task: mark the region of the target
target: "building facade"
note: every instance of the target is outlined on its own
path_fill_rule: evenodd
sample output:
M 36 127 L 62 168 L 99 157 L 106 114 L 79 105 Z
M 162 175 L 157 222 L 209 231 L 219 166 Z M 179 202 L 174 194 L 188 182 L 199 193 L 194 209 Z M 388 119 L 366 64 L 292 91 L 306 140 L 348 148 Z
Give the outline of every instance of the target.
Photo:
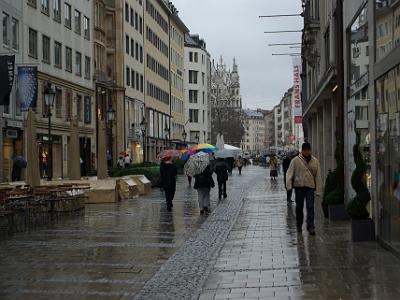
M 65 178 L 68 174 L 68 147 L 71 122 L 72 118 L 77 118 L 79 122 L 80 155 L 83 176 L 96 167 L 96 132 L 94 92 L 92 79 L 93 63 L 92 20 L 93 10 L 92 3 L 87 1 L 71 1 L 67 2 L 43 0 L 44 1 L 26 0 L 23 4 L 23 43 L 22 64 L 27 65 L 38 66 L 38 96 L 36 108 L 37 142 L 39 153 L 38 158 L 42 176 L 47 178 L 48 150 L 48 125 L 47 120 L 48 108 L 44 101 L 44 86 L 48 82 L 55 86 L 56 92 L 55 104 L 52 110 L 52 162 L 53 178 Z
M 210 83 L 211 70 L 210 59 L 210 55 L 207 50 L 205 40 L 200 39 L 198 35 L 186 35 L 185 44 L 185 71 L 187 75 L 185 78 L 185 94 L 187 106 L 186 111 L 186 118 L 187 122 L 185 128 L 187 135 L 187 141 L 193 143 L 209 143 L 211 136 L 211 126 Z
M 265 125 L 264 116 L 262 113 L 255 110 L 245 109 L 243 112 L 243 122 L 245 130 L 245 134 L 242 140 L 241 148 L 243 152 L 247 152 L 255 154 L 260 154 L 266 150 L 265 145 Z
M 187 76 L 184 67 L 185 43 L 185 35 L 188 34 L 189 30 L 178 16 L 178 12 L 171 2 L 169 5 L 170 10 L 169 21 L 170 34 L 169 32 L 170 63 L 169 67 L 170 71 L 170 113 L 171 117 L 169 127 L 169 139 L 172 148 L 180 148 L 184 146 L 184 137 L 186 117 L 187 98 L 185 96 L 184 83 Z
M 124 61 L 124 76 L 125 98 L 124 121 L 124 126 L 126 151 L 131 157 L 134 163 L 143 162 L 143 151 L 144 145 L 143 140 L 143 136 L 140 124 L 142 123 L 144 114 L 144 95 L 145 91 L 144 82 L 144 31 L 143 16 L 144 10 L 142 1 L 132 0 L 126 0 L 124 4 L 124 19 L 123 23 L 124 41 L 123 53 Z
M 264 129 L 265 127 L 264 134 L 264 149 L 267 150 L 271 147 L 275 146 L 275 125 L 274 121 L 275 119 L 274 114 L 274 110 L 268 110 L 258 109 L 257 112 L 262 113 L 264 118 Z
M 24 137 L 23 114 L 17 101 L 17 91 L 15 82 L 9 100 L 9 105 L 4 106 L 0 105 L 0 182 L 11 180 L 12 163 L 11 159 L 13 155 L 24 155 Z M 22 7 L 26 4 L 19 1 L 5 0 L 7 1 L 0 1 L 0 8 L 2 19 L 2 34 L 0 37 L 0 55 L 15 55 L 15 62 L 17 65 L 23 62 L 22 56 L 23 46 L 22 32 L 23 28 L 22 17 Z

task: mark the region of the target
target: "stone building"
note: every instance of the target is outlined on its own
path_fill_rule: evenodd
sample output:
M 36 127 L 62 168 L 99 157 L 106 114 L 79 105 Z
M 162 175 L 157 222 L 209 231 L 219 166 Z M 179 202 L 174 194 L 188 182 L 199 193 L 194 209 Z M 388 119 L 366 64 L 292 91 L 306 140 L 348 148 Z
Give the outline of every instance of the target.
M 205 41 L 199 38 L 199 35 L 188 35 L 187 33 L 185 41 L 185 72 L 188 74 L 185 78 L 185 88 L 187 108 L 186 109 L 186 117 L 187 123 L 185 127 L 187 134 L 187 141 L 193 143 L 206 143 L 210 142 L 211 134 L 211 109 L 210 80 L 211 74 L 210 55 L 207 50 Z
M 42 176 L 46 177 L 48 159 L 48 123 L 47 118 L 48 108 L 44 100 L 44 87 L 46 83 L 52 84 L 56 90 L 55 104 L 52 110 L 52 162 L 53 178 L 62 178 L 67 176 L 69 135 L 72 118 L 77 118 L 79 122 L 79 133 L 81 166 L 83 176 L 96 166 L 96 115 L 92 77 L 93 73 L 93 50 L 92 23 L 93 7 L 90 1 L 72 1 L 66 2 L 45 0 L 41 1 L 33 0 L 23 1 L 23 26 L 22 30 L 23 42 L 26 47 L 22 47 L 22 65 L 38 66 L 38 96 L 36 108 L 37 142 L 39 150 L 39 162 Z
M 265 145 L 265 125 L 264 116 L 262 113 L 255 110 L 245 109 L 243 112 L 243 122 L 245 133 L 241 144 L 241 148 L 243 152 L 247 152 L 256 154 L 260 154 L 266 150 Z
M 9 100 L 9 105 L 0 106 L 0 182 L 11 180 L 12 163 L 11 158 L 14 154 L 19 155 L 24 155 L 24 135 L 23 118 L 17 98 L 17 91 L 15 82 Z M 0 37 L 0 55 L 15 55 L 15 64 L 22 64 L 23 47 L 22 30 L 23 30 L 22 15 L 23 5 L 27 5 L 19 1 L 6 0 L 8 1 L 0 1 L 0 11 L 2 18 L 2 34 Z

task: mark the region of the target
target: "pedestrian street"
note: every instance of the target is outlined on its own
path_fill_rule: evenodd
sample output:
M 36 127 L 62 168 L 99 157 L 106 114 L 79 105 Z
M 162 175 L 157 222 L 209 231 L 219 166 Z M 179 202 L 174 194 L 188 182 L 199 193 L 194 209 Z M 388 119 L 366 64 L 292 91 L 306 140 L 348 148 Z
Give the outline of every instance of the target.
M 316 236 L 309 236 L 304 227 L 303 234 L 297 234 L 294 208 L 286 205 L 285 193 L 281 173 L 277 181 L 270 183 L 268 169 L 256 166 L 244 167 L 241 177 L 234 171 L 228 182 L 228 199 L 219 201 L 216 188 L 212 190 L 211 205 L 212 212 L 208 215 L 199 215 L 196 190 L 188 186 L 187 177 L 179 176 L 172 212 L 167 212 L 164 196 L 159 189 L 153 189 L 150 195 L 113 204 L 87 205 L 83 215 L 62 217 L 53 224 L 33 229 L 29 232 L 18 234 L 0 242 L 0 299 L 245 299 L 400 299 L 400 260 L 375 242 L 352 243 L 350 237 L 350 221 L 330 223 L 322 218 L 320 205 L 316 202 Z

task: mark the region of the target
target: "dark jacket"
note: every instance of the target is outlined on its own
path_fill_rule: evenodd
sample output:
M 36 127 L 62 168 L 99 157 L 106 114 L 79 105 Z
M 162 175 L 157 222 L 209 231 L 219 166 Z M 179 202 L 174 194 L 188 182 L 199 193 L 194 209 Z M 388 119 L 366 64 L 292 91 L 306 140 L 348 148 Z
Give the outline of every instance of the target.
M 290 163 L 292 159 L 292 158 L 287 156 L 283 159 L 282 164 L 282 166 L 284 174 L 286 174 L 288 169 L 290 165 Z
M 165 189 L 176 189 L 176 184 L 177 168 L 175 164 L 166 163 L 162 162 L 160 166 L 160 170 L 161 186 Z
M 226 162 L 224 161 L 217 161 L 215 165 L 215 172 L 217 176 L 217 181 L 220 182 L 225 182 L 227 181 L 229 177 L 228 172 L 228 166 Z
M 204 188 L 211 188 L 215 187 L 215 184 L 212 175 L 211 167 L 210 166 L 206 166 L 208 167 L 200 174 L 194 176 L 195 178 L 195 182 L 194 187 L 195 189 Z

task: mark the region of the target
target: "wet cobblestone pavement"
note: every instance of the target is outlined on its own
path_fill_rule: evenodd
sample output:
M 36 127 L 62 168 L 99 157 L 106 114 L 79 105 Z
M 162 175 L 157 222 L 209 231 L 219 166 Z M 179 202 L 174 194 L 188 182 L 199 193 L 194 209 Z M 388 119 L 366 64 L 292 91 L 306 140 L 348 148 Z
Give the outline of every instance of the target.
M 84 215 L 64 218 L 52 226 L 36 229 L 28 233 L 20 234 L 0 243 L 0 299 L 202 299 L 400 299 L 400 261 L 376 243 L 351 243 L 349 222 L 328 223 L 320 214 L 320 207 L 316 204 L 317 220 L 316 237 L 311 237 L 305 232 L 299 236 L 296 231 L 294 209 L 286 206 L 284 188 L 281 179 L 273 184 L 266 180 L 267 170 L 257 167 L 246 167 L 243 176 L 234 175 L 229 182 L 229 198 L 217 205 L 216 192 L 214 188 L 212 199 L 212 213 L 209 217 L 199 215 L 196 192 L 187 186 L 186 178 L 179 177 L 178 189 L 172 214 L 166 211 L 163 195 L 157 188 L 149 196 L 113 204 L 87 206 Z

